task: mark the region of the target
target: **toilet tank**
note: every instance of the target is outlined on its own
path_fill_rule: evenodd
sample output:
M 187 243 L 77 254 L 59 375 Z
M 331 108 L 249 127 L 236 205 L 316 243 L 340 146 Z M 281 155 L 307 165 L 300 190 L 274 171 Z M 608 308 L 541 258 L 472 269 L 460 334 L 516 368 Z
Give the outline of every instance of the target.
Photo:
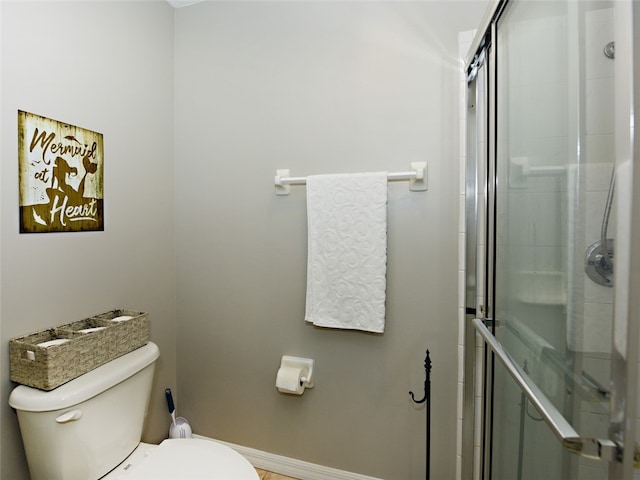
M 18 386 L 11 393 L 9 403 L 17 412 L 22 438 L 32 480 L 96 480 L 103 476 L 124 460 L 139 444 L 149 401 L 155 363 L 159 355 L 159 349 L 154 343 L 150 343 L 95 369 L 51 391 L 44 391 L 25 386 Z

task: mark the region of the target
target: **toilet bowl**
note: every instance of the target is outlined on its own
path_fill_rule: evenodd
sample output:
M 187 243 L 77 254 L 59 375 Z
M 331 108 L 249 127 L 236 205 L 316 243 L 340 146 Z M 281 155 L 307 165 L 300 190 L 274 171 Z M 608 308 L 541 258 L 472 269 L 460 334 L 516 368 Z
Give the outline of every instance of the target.
M 159 355 L 159 348 L 150 341 L 148 344 L 113 360 L 50 391 L 44 391 L 22 385 L 15 388 L 9 398 L 9 404 L 16 410 L 30 474 L 32 480 L 205 480 L 259 480 L 256 471 L 247 460 L 234 450 L 214 441 L 203 439 L 170 439 L 155 445 L 141 443 L 142 432 L 149 402 L 155 363 Z
M 100 480 L 171 480 L 194 479 L 227 480 L 255 480 L 259 478 L 253 466 L 241 455 L 232 449 L 217 442 L 204 439 L 169 439 L 163 441 L 159 446 L 141 443 L 131 455 L 115 469 Z

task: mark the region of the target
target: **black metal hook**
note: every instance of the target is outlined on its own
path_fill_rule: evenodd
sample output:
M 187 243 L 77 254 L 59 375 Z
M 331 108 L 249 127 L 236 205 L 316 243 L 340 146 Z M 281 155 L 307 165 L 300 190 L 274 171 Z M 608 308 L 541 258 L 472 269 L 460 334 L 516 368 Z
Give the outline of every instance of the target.
M 415 403 L 420 404 L 426 402 L 428 398 L 428 393 L 430 393 L 430 380 L 431 364 L 430 353 L 427 349 L 424 365 L 426 374 L 425 376 L 424 389 L 424 395 L 422 399 L 418 400 L 415 399 L 415 394 L 411 390 L 409 394 L 414 402 Z
M 430 445 L 431 409 L 430 379 L 431 369 L 431 362 L 429 349 L 427 350 L 424 364 L 425 370 L 424 397 L 420 400 L 416 400 L 414 394 L 411 390 L 409 394 L 414 402 L 415 403 L 419 404 L 427 402 L 426 415 L 426 460 L 426 468 L 425 479 L 429 480 L 430 476 Z

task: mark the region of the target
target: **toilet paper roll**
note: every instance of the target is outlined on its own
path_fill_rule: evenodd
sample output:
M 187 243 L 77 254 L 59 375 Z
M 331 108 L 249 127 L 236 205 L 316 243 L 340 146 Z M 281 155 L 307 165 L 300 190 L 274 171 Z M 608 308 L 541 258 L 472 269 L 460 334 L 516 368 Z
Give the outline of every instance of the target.
M 108 327 L 91 327 L 93 328 L 89 328 L 78 330 L 78 333 L 81 333 L 86 334 L 95 332 L 103 330 L 107 328 Z
M 59 338 L 61 339 L 55 339 L 43 342 L 37 344 L 38 346 L 47 348 L 48 347 L 60 345 L 66 343 L 70 341 L 69 339 Z
M 276 382 L 276 387 L 280 392 L 285 393 L 301 395 L 304 391 L 305 388 L 301 384 L 302 377 L 304 376 L 304 372 L 302 368 L 287 367 L 283 367 L 278 370 Z

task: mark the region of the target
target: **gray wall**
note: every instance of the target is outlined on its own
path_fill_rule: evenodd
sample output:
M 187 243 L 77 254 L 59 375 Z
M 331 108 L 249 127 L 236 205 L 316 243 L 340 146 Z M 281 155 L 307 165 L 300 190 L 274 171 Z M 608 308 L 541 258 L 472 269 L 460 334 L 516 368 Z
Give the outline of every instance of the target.
M 12 385 L 9 380 L 8 339 L 119 307 L 148 311 L 152 320 L 152 337 L 162 351 L 145 439 L 156 442 L 166 434 L 167 418 L 163 392 L 165 386 L 175 386 L 176 371 L 175 350 L 174 188 L 173 180 L 173 9 L 165 2 L 44 2 L 2 2 L 2 44 L 1 229 L 1 322 L 0 357 L 1 367 L 0 400 L 2 449 L 0 463 L 2 480 L 28 479 L 15 412 L 6 404 Z M 105 153 L 105 232 L 22 235 L 18 234 L 17 139 L 17 113 L 18 108 L 104 133 Z
M 179 413 L 189 417 L 197 433 L 303 460 L 382 478 L 404 480 L 424 477 L 424 408 L 412 405 L 407 390 L 422 391 L 424 348 L 431 349 L 433 361 L 433 478 L 452 478 L 455 466 L 457 333 L 457 118 L 457 32 L 476 27 L 485 2 L 317 2 L 209 2 L 174 11 L 164 2 L 4 2 L 0 3 L 2 80 L 0 286 L 1 432 L 1 477 L 6 480 L 27 478 L 15 413 L 6 404 L 10 389 L 7 346 L 9 338 L 121 306 L 150 312 L 153 339 L 162 349 L 145 440 L 158 441 L 166 432 L 167 421 L 162 390 L 167 385 L 177 390 Z M 272 182 L 276 168 L 291 168 L 294 175 L 351 171 L 406 170 L 411 161 L 429 161 L 429 192 L 411 194 L 406 183 L 389 185 L 387 328 L 383 335 L 313 328 L 303 322 L 306 263 L 306 211 L 304 187 L 294 187 L 289 197 L 275 197 Z M 17 116 L 18 108 L 102 132 L 105 140 L 105 231 L 101 233 L 18 235 Z M 282 354 L 309 356 L 317 361 L 316 387 L 300 397 L 283 396 L 273 386 Z
M 424 478 L 424 409 L 413 405 L 407 391 L 422 391 L 424 350 L 430 348 L 433 361 L 433 478 L 454 478 L 456 453 L 457 343 L 458 91 L 457 32 L 475 28 L 486 4 L 478 2 L 369 3 L 365 2 L 208 2 L 176 11 L 176 226 L 180 413 L 190 418 L 197 433 L 303 460 L 376 477 L 402 480 Z M 277 168 L 290 168 L 293 175 L 355 171 L 406 170 L 414 160 L 429 161 L 429 192 L 411 194 L 406 183 L 389 185 L 387 327 L 383 335 L 315 328 L 303 322 L 306 274 L 306 207 L 304 187 L 293 187 L 290 197 L 274 196 L 273 177 Z M 279 394 L 273 385 L 282 354 L 315 358 L 317 371 L 316 386 L 299 398 Z

